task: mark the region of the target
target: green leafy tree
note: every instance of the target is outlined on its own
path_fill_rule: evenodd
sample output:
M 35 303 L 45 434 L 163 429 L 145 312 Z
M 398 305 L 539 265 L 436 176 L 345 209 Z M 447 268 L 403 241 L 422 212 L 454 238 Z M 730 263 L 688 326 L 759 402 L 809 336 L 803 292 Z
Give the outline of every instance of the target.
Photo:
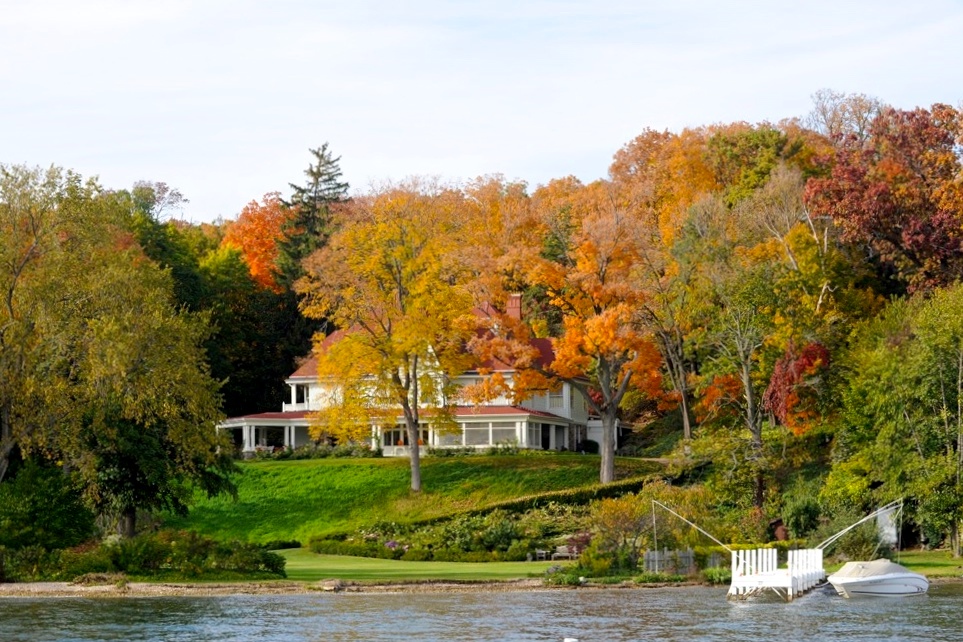
M 963 390 L 963 288 L 956 286 L 936 293 L 929 300 L 895 301 L 880 316 L 861 326 L 849 358 L 850 378 L 845 388 L 843 422 L 835 440 L 836 459 L 823 493 L 826 502 L 835 507 L 864 510 L 875 504 L 902 498 L 914 500 L 916 520 L 926 533 L 948 537 L 955 556 L 960 554 L 960 522 L 963 517 L 963 467 L 960 455 L 963 436 L 961 413 Z
M 45 455 L 65 462 L 78 476 L 88 501 L 99 507 L 122 492 L 120 486 L 101 476 L 105 451 L 97 450 L 110 440 L 92 439 L 94 432 L 113 438 L 127 431 L 155 431 L 162 436 L 168 472 L 164 482 L 172 487 L 193 480 L 213 492 L 229 487 L 230 463 L 219 454 L 220 441 L 212 427 L 220 417 L 217 384 L 209 375 L 201 343 L 208 334 L 207 319 L 182 310 L 174 294 L 174 284 L 169 272 L 147 258 L 129 230 L 130 211 L 113 195 L 71 173 L 54 168 L 45 172 L 19 167 L 3 168 L 0 185 L 0 217 L 6 233 L 0 236 L 5 299 L 0 338 L 0 406 L 3 419 L 3 469 L 14 444 L 28 457 Z M 132 530 L 131 513 L 137 507 L 128 503 L 118 507 Z
M 129 224 L 145 254 L 164 268 L 170 270 L 174 283 L 175 295 L 179 303 L 193 310 L 199 310 L 204 296 L 203 281 L 199 272 L 199 256 L 183 231 L 190 226 L 173 217 L 188 201 L 179 191 L 161 182 L 140 181 L 129 191 L 118 192 L 112 196 L 120 201 L 121 206 L 129 209 Z

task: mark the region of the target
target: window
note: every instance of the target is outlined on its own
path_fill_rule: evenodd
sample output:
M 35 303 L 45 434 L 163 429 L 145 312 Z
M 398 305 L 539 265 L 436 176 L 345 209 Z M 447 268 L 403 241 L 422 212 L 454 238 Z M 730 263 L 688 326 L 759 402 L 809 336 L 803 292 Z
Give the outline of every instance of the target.
M 462 433 L 440 433 L 436 436 L 438 445 L 443 446 L 458 446 L 462 445 Z
M 560 389 L 556 391 L 549 391 L 549 408 L 564 408 L 564 402 L 563 389 Z
M 491 436 L 492 444 L 511 442 L 517 442 L 518 438 L 515 422 L 506 422 L 491 422 L 492 429 Z
M 489 430 L 487 426 L 481 427 L 466 427 L 465 432 L 465 445 L 470 446 L 489 445 Z
M 540 440 L 541 430 L 539 424 L 532 423 L 528 425 L 527 436 L 528 434 L 527 442 L 526 442 L 528 446 L 535 446 L 540 445 Z
M 397 427 L 390 430 L 384 430 L 382 434 L 382 442 L 384 446 L 410 446 L 407 429 L 403 427 Z M 429 432 L 427 429 L 420 431 L 420 445 L 428 445 Z
M 308 386 L 298 384 L 294 386 L 295 390 L 295 403 L 302 404 L 308 402 Z

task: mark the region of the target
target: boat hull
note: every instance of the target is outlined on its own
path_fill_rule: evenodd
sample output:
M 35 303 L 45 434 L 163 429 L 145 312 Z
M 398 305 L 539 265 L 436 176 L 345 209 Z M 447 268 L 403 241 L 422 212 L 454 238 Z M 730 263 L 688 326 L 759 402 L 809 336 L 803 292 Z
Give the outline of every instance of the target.
M 841 578 L 831 575 L 828 580 L 840 595 L 847 598 L 868 597 L 901 597 L 926 594 L 928 587 L 928 580 L 922 575 L 907 572 L 898 574 L 890 574 L 872 577 L 852 578 Z

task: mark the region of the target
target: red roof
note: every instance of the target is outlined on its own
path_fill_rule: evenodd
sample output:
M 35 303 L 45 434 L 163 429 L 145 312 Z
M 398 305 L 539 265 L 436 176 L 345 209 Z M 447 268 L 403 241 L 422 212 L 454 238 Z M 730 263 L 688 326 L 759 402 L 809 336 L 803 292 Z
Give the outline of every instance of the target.
M 527 415 L 557 419 L 561 418 L 557 415 L 543 411 L 529 409 L 518 406 L 458 406 L 455 411 L 456 417 L 472 417 L 522 415 Z M 290 412 L 266 412 L 229 418 L 225 421 L 250 420 L 296 420 L 305 419 L 312 413 L 308 411 L 292 411 Z
M 260 413 L 230 418 L 226 420 L 229 421 L 244 419 L 260 419 L 283 420 L 293 420 L 306 418 L 311 413 L 307 411 L 291 411 L 289 412 L 270 412 Z
M 489 406 L 482 405 L 478 406 L 458 406 L 455 413 L 457 417 L 476 416 L 528 415 L 557 419 L 562 419 L 559 416 L 548 412 L 530 409 L 518 406 Z

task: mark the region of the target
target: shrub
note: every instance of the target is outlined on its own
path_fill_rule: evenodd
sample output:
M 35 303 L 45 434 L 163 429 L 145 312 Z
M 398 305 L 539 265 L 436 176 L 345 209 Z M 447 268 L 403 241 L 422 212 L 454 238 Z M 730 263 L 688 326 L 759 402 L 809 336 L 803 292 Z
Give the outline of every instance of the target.
M 520 450 L 517 441 L 513 440 L 496 444 L 487 449 L 486 453 L 489 455 L 517 455 Z
M 4 560 L 5 576 L 8 581 L 23 582 L 47 579 L 46 571 L 57 566 L 60 555 L 58 551 L 50 552 L 39 546 L 26 546 L 18 549 L 5 549 Z
M 611 555 L 599 550 L 597 542 L 583 551 L 579 558 L 578 565 L 579 571 L 583 574 L 595 578 L 606 576 L 611 572 L 613 564 L 613 559 Z
M 529 539 L 520 539 L 512 542 L 502 557 L 506 561 L 524 561 L 528 559 L 536 547 Z
M 702 575 L 705 581 L 712 585 L 727 584 L 731 583 L 732 576 L 731 569 L 724 567 L 718 567 L 716 568 L 707 568 L 702 571 Z
M 0 544 L 12 548 L 35 546 L 50 550 L 75 546 L 86 540 L 94 533 L 95 516 L 81 503 L 80 494 L 71 487 L 70 481 L 60 468 L 41 465 L 29 459 L 13 479 L 0 484 Z
M 814 531 L 819 525 L 819 520 L 821 512 L 817 499 L 813 496 L 806 496 L 794 495 L 786 500 L 783 511 L 785 522 L 791 533 L 796 537 L 805 537 Z
M 261 545 L 264 550 L 273 551 L 271 550 L 293 549 L 301 547 L 301 542 L 297 540 L 271 540 Z
M 400 559 L 408 561 L 430 561 L 432 558 L 432 551 L 420 548 L 411 548 L 403 553 Z
M 321 554 L 366 557 L 385 559 L 400 559 L 405 552 L 404 547 L 398 545 L 388 546 L 392 542 L 382 543 L 375 540 L 364 541 L 352 540 L 312 539 L 309 544 L 309 548 L 313 552 Z
M 59 556 L 57 568 L 52 570 L 52 574 L 49 579 L 63 581 L 73 581 L 79 577 L 94 574 L 103 574 L 111 572 L 112 566 L 109 556 L 104 546 L 98 546 L 93 548 L 81 549 L 70 549 L 62 551 Z
M 216 553 L 209 561 L 209 565 L 213 569 L 244 573 L 267 573 L 285 577 L 285 559 L 280 555 L 252 544 L 233 542 L 229 544 L 217 547 Z
M 132 574 L 146 574 L 160 569 L 168 563 L 171 556 L 171 549 L 170 544 L 153 534 L 142 534 L 135 537 L 126 539 L 112 539 L 105 543 L 102 548 L 109 562 L 111 571 L 117 571 Z
M 325 441 L 319 443 L 312 443 L 301 445 L 296 448 L 266 449 L 259 450 L 254 453 L 254 459 L 259 460 L 267 459 L 276 460 L 286 460 L 321 459 L 330 457 L 345 458 L 364 458 L 381 457 L 383 453 L 380 448 L 373 448 L 368 444 L 345 443 L 334 446 Z
M 480 544 L 483 549 L 489 551 L 507 551 L 513 542 L 519 535 L 515 521 L 509 518 L 508 514 L 503 511 L 493 511 L 484 520 L 484 529 L 480 536 Z
M 548 568 L 546 571 L 545 583 L 549 585 L 572 586 L 580 586 L 583 582 L 582 571 L 576 567 L 568 566 L 565 567 L 556 565 Z
M 498 557 L 494 554 L 486 551 L 461 551 L 450 549 L 436 549 L 432 551 L 432 560 L 442 562 L 485 562 L 498 561 Z
M 25 547 L 14 551 L 0 549 L 5 579 L 14 581 L 69 580 L 82 576 L 117 572 L 143 576 L 156 576 L 195 577 L 226 572 L 236 575 L 267 575 L 285 578 L 285 558 L 256 544 L 236 542 L 218 542 L 189 531 L 163 531 L 155 534 L 144 534 L 128 539 L 112 539 L 94 547 L 47 551 L 39 547 Z
M 579 444 L 578 451 L 588 454 L 599 454 L 600 450 L 600 447 L 597 441 L 591 440 L 585 440 Z

